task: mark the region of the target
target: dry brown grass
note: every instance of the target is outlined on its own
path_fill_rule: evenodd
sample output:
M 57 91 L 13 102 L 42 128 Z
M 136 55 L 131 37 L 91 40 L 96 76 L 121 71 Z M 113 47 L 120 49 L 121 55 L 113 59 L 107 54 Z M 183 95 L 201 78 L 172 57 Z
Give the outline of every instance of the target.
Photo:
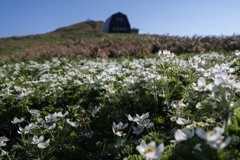
M 78 60 L 89 57 L 94 58 L 104 58 L 124 56 L 135 56 L 139 54 L 150 54 L 159 50 L 160 46 L 159 42 L 154 39 L 156 38 L 151 37 L 147 37 L 143 39 L 129 39 L 127 40 L 123 38 L 118 39 L 114 38 L 102 38 L 98 40 L 85 40 L 87 41 L 81 40 L 82 41 L 77 40 L 73 41 L 74 40 L 69 40 L 66 42 L 60 42 L 53 44 L 36 45 L 26 49 L 22 52 L 15 53 L 13 56 L 15 58 L 19 58 L 25 56 L 31 59 L 38 58 L 50 58 L 59 56 L 62 57 L 69 57 L 78 59 Z
M 220 37 L 200 37 L 186 38 L 182 37 L 156 36 L 150 36 L 146 35 L 141 38 L 127 38 L 125 37 L 117 38 L 113 36 L 111 37 L 103 37 L 96 40 L 71 40 L 71 39 L 66 42 L 60 42 L 53 44 L 36 44 L 22 52 L 19 52 L 13 55 L 13 57 L 17 58 L 25 56 L 31 59 L 34 58 L 50 58 L 58 56 L 63 57 L 70 57 L 75 58 L 79 60 L 89 57 L 94 58 L 104 58 L 124 56 L 136 56 L 139 54 L 149 54 L 154 53 L 161 49 L 167 49 L 177 54 L 191 52 L 196 53 L 212 51 L 232 51 L 240 49 L 240 36 Z

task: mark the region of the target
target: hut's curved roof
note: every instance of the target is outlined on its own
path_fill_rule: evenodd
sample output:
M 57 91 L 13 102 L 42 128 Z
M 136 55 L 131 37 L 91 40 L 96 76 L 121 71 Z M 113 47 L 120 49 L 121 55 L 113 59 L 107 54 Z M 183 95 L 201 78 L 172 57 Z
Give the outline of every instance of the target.
M 107 19 L 104 25 L 102 32 L 105 33 L 131 33 L 130 25 L 128 19 L 126 15 L 121 13 L 122 12 L 117 12 L 119 13 L 114 14 Z M 123 18 L 121 23 L 116 21 L 116 18 L 119 17 Z M 113 28 L 117 29 L 114 31 Z M 119 28 L 121 29 L 118 30 L 118 28 Z

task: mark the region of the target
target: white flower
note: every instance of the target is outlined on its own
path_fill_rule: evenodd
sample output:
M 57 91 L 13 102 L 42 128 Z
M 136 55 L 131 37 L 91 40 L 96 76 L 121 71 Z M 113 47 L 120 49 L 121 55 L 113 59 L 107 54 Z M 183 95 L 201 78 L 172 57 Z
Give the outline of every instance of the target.
M 139 124 L 138 125 L 137 127 L 133 126 L 133 131 L 134 129 L 133 133 L 135 134 L 139 134 L 144 130 L 144 126 Z
M 156 143 L 153 141 L 146 145 L 145 141 L 141 141 L 140 146 L 139 144 L 136 148 L 140 154 L 141 154 L 147 158 L 145 159 L 151 160 L 155 159 L 157 160 L 161 159 L 164 149 L 164 145 L 162 142 L 156 149 Z
M 38 138 L 39 137 L 34 135 L 33 140 L 34 141 L 30 143 L 33 144 L 37 144 L 43 141 L 44 137 L 42 136 L 41 136 Z
M 1 152 L 0 157 L 4 157 L 3 156 L 8 154 L 8 152 L 7 152 L 3 150 L 2 149 L 2 154 Z
M 201 107 L 201 103 L 199 101 L 196 106 L 196 108 L 197 108 Z
M 26 134 L 29 133 L 30 129 L 31 128 L 27 125 L 25 128 L 19 127 L 19 131 L 16 131 L 20 134 L 24 134 L 22 133 Z
M 192 87 L 197 91 L 206 91 L 207 90 L 206 86 L 206 82 L 204 78 L 202 77 L 201 76 L 198 80 L 198 86 L 197 87 L 193 86 Z
M 174 135 L 175 139 L 176 140 L 172 140 L 169 142 L 176 143 L 189 139 L 187 138 L 192 138 L 194 135 L 194 128 L 193 126 L 192 131 L 190 131 L 190 130 L 186 128 L 182 131 L 179 129 L 176 131 Z
M 180 113 L 183 108 L 188 106 L 190 104 L 187 104 L 189 103 L 185 104 L 183 102 L 184 99 L 180 100 L 182 101 L 177 101 L 179 100 L 172 101 L 171 106 L 172 106 Z M 174 103 L 177 102 L 177 104 Z
M 39 111 L 35 109 L 31 109 L 30 112 L 32 115 L 36 115 L 39 116 L 40 115 Z
M 117 148 L 119 148 L 119 147 L 124 145 L 125 138 L 124 140 L 123 138 L 123 140 L 121 140 L 120 144 L 118 141 L 117 145 Z
M 99 106 L 97 107 L 96 105 L 91 114 L 94 118 L 95 116 L 96 111 L 97 112 L 102 108 Z
M 119 136 L 122 136 L 123 132 L 118 130 L 122 130 L 125 129 L 128 125 L 128 124 L 127 122 L 124 126 L 122 122 L 119 122 L 117 126 L 115 122 L 113 122 L 113 126 L 112 127 L 113 133 Z
M 19 119 L 15 117 L 13 120 L 14 121 L 11 121 L 13 124 L 20 123 L 24 121 L 25 119 L 25 117 L 24 117 L 20 119 Z
M 219 127 L 215 127 L 212 131 L 210 130 L 205 132 L 202 128 L 199 127 L 196 131 L 196 134 L 201 138 L 208 141 L 208 142 L 212 142 L 216 141 L 224 139 L 223 138 L 221 135 L 224 131 L 224 129 Z
M 48 141 L 38 143 L 37 147 L 38 145 L 38 147 L 43 149 L 49 146 L 50 139 L 46 140 Z
M 46 123 L 49 123 L 58 121 L 60 119 L 57 119 L 57 116 L 49 114 L 48 116 L 45 116 Z
M 0 141 L 0 147 L 5 146 L 7 145 L 4 141 Z
M 31 123 L 28 125 L 30 128 L 31 129 L 38 127 L 37 122 L 33 123 Z
M 132 117 L 129 113 L 128 118 L 128 120 L 131 121 L 138 122 L 140 120 L 138 118 L 134 117 Z
M 44 128 L 47 129 L 54 129 L 56 127 L 56 123 L 54 123 L 54 124 L 50 126 L 51 125 L 44 124 Z
M 194 148 L 195 149 L 201 152 L 202 152 L 202 149 L 200 148 L 201 144 L 199 143 L 195 145 Z
M 1 136 L 0 139 L 0 141 L 4 141 L 2 142 L 6 141 L 5 142 L 10 140 L 5 136 Z
M 113 124 L 112 128 L 116 130 L 122 130 L 126 128 L 127 126 L 128 128 L 128 123 L 125 124 L 125 125 L 120 121 L 117 126 L 115 122 L 113 122 Z
M 67 110 L 67 113 L 66 111 L 64 115 L 62 112 L 58 112 L 57 115 L 59 117 L 64 117 L 70 114 L 69 113 Z
M 75 121 L 70 121 L 70 119 L 67 119 L 67 123 L 74 127 L 78 126 L 78 123 L 77 125 Z
M 215 142 L 208 142 L 209 146 L 215 149 L 222 149 L 229 145 L 231 141 L 231 137 L 230 137 L 226 138 L 227 139 L 223 142 L 222 140 L 219 140 Z
M 132 94 L 135 93 L 135 92 L 131 90 L 132 91 L 128 90 L 127 91 L 128 94 Z
M 145 119 L 149 117 L 149 113 L 148 111 L 145 115 L 143 112 L 141 116 L 140 117 L 137 113 L 136 115 L 136 119 L 137 117 L 140 121 Z
M 188 116 L 188 119 L 189 120 L 187 120 L 183 118 L 181 118 L 179 117 L 177 121 L 177 124 L 181 125 L 185 125 L 191 123 L 191 119 L 190 121 Z
M 83 135 L 89 138 L 92 138 L 94 132 L 91 130 L 91 134 L 90 132 L 88 132 L 84 134 Z

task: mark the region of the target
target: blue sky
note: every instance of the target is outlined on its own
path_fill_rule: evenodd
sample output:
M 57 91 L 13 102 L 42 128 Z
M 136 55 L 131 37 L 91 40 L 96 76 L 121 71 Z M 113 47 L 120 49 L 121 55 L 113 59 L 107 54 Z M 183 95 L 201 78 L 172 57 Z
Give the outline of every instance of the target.
M 142 34 L 156 34 L 161 35 L 165 34 L 183 36 L 192 36 L 196 34 L 204 36 L 209 35 L 219 36 L 224 35 L 229 36 L 235 34 L 240 35 L 240 13 L 239 8 L 240 4 L 240 0 L 54 0 L 0 0 L 0 37 L 22 36 L 27 35 L 42 34 L 53 31 L 58 28 L 85 21 L 89 18 L 96 21 L 104 21 L 113 14 L 119 12 L 126 14 L 132 27 L 140 28 L 139 33 Z

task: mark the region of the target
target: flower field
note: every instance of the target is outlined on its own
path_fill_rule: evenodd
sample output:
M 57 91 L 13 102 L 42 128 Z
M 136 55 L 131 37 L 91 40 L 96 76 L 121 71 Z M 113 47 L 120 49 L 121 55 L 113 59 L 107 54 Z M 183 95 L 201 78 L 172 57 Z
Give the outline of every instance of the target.
M 204 160 L 221 159 L 239 159 L 240 155 L 240 101 L 240 83 L 239 79 L 240 71 L 240 52 L 236 51 L 228 55 L 214 53 L 200 54 L 184 60 L 181 56 L 177 56 L 166 50 L 158 52 L 155 58 L 129 59 L 131 58 L 82 60 L 78 62 L 74 60 L 65 58 L 54 58 L 43 62 L 31 61 L 7 64 L 0 66 L 0 158 L 15 160 L 22 159 L 37 160 L 44 159 L 49 160 L 82 159 L 123 160 L 184 159 Z

